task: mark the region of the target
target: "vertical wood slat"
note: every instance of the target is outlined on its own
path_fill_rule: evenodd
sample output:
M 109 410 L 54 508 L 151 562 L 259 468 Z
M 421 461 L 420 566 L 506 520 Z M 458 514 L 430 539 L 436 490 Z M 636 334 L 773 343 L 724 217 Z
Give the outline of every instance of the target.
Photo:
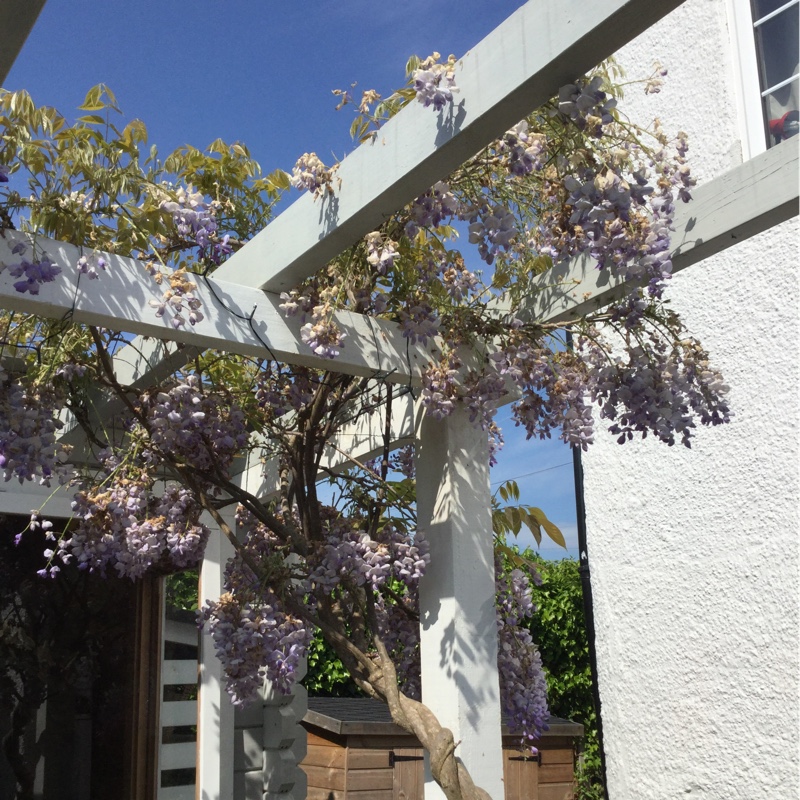
M 159 685 L 159 698 L 160 717 L 158 727 L 158 784 L 156 794 L 157 800 L 181 800 L 196 797 L 197 739 L 186 741 L 176 740 L 166 729 L 190 726 L 197 724 L 197 701 L 165 700 L 167 687 L 180 686 L 198 686 L 198 632 L 194 622 L 184 622 L 166 618 L 166 603 L 161 603 L 161 633 L 158 652 L 161 658 L 161 669 Z M 193 646 L 195 658 L 166 659 L 168 643 Z M 194 777 L 185 776 L 179 785 L 163 785 L 176 783 L 172 775 L 170 780 L 165 780 L 165 773 L 173 770 L 195 770 Z
M 541 800 L 539 781 L 539 766 L 537 761 L 520 755 L 518 751 L 510 750 L 504 750 L 504 757 L 503 762 L 505 786 L 505 797 L 509 800 Z
M 424 757 L 422 748 L 395 748 L 393 759 L 394 763 L 393 776 L 393 800 L 423 800 L 424 784 Z
M 157 766 L 158 736 L 160 732 L 159 709 L 161 634 L 163 595 L 163 580 L 157 577 L 146 577 L 137 584 L 134 684 L 134 701 L 132 735 L 130 796 L 134 800 L 151 800 L 156 795 L 158 771 Z

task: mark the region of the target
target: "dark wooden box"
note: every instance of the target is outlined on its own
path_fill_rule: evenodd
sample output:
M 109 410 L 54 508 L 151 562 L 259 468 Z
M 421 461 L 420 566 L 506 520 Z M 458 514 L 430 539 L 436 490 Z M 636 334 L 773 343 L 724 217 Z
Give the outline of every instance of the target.
M 308 733 L 308 752 L 301 765 L 308 777 L 308 800 L 423 800 L 424 763 L 422 750 L 418 741 L 393 723 L 385 705 L 377 701 L 360 698 L 310 698 L 303 724 Z M 576 744 L 583 734 L 583 725 L 551 717 L 550 729 L 537 744 L 539 756 L 526 758 L 519 750 L 519 737 L 503 729 L 505 800 L 573 800 L 574 792 L 573 778 Z

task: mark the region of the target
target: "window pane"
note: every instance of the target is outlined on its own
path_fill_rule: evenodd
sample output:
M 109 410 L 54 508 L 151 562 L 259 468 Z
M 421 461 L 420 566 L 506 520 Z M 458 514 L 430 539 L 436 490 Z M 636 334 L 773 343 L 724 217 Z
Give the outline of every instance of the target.
M 789 0 L 753 0 L 753 17 L 754 21 L 757 21 L 768 14 L 785 5 Z
M 798 91 L 800 87 L 800 77 L 796 77 L 790 84 L 779 89 L 764 98 L 765 115 L 769 129 L 769 145 L 771 146 L 785 139 L 798 134 L 800 116 L 798 112 Z
M 797 72 L 798 62 L 798 6 L 793 6 L 760 26 L 756 30 L 757 49 L 760 64 L 762 92 L 787 79 Z

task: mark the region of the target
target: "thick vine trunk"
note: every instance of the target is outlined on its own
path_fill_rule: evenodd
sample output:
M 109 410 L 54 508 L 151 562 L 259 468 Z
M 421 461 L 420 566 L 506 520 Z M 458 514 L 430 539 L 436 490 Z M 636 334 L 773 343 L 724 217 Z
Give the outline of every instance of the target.
M 383 675 L 380 688 L 384 695 L 394 722 L 417 737 L 422 745 L 429 752 L 432 777 L 441 787 L 448 800 L 493 800 L 486 791 L 475 785 L 466 767 L 456 756 L 457 745 L 451 730 L 441 725 L 436 717 L 427 706 L 405 695 L 398 689 L 394 665 L 382 644 L 378 643 Z
M 441 786 L 447 800 L 492 800 L 487 791 L 476 786 L 465 766 L 456 756 L 456 744 L 452 731 L 441 724 L 431 710 L 422 703 L 406 696 L 399 690 L 395 665 L 383 641 L 378 635 L 374 635 L 374 643 L 377 650 L 380 666 L 370 682 L 386 701 L 394 722 L 417 737 L 429 754 L 432 778 Z M 373 604 L 368 599 L 366 606 L 368 618 L 374 632 L 380 629 Z

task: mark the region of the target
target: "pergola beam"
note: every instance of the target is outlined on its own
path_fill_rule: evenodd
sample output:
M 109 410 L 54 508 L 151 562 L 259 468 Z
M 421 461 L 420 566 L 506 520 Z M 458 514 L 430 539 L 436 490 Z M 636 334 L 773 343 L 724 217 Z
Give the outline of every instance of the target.
M 338 312 L 333 316 L 345 336 L 345 346 L 335 361 L 315 355 L 302 340 L 300 333 L 301 323 L 297 318 L 286 319 L 278 307 L 278 300 L 260 290 L 198 276 L 195 295 L 201 300 L 204 319 L 193 326 L 174 329 L 166 315 L 159 319 L 150 303 L 160 304 L 163 290 L 144 270 L 144 265 L 134 259 L 103 253 L 109 268 L 95 281 L 77 273 L 76 265 L 84 250 L 73 245 L 37 236 L 35 242 L 37 256 L 46 255 L 64 271 L 54 281 L 41 285 L 38 294 L 19 293 L 14 287 L 15 280 L 6 269 L 0 275 L 0 307 L 52 319 L 69 319 L 73 321 L 186 344 L 201 349 L 216 349 L 256 358 L 267 358 L 317 369 L 329 369 L 364 377 L 379 375 L 394 383 L 407 383 L 418 376 L 436 348 L 409 344 L 395 323 L 348 312 Z M 29 244 L 34 240 L 29 234 L 8 230 L 0 238 L 0 263 L 12 264 L 20 259 L 10 251 L 17 242 Z M 136 359 L 132 374 L 138 374 L 136 365 L 157 364 L 159 359 Z
M 334 194 L 316 200 L 309 193 L 298 200 L 227 261 L 216 273 L 220 279 L 277 292 L 288 290 L 309 277 L 397 211 L 461 165 L 556 93 L 558 88 L 586 72 L 680 5 L 684 0 L 561 0 L 530 0 L 460 60 L 455 78 L 460 91 L 452 107 L 437 114 L 414 101 L 386 123 L 372 141 L 362 144 L 339 164 Z
M 800 156 L 796 142 L 788 140 L 697 188 L 692 202 L 677 206 L 674 222 L 672 270 L 673 274 L 789 219 L 797 215 L 800 183 Z M 593 259 L 585 256 L 558 265 L 536 278 L 526 306 L 518 315 L 526 321 L 568 322 L 600 309 L 630 292 L 637 284 L 613 276 L 609 270 L 598 270 Z
M 679 205 L 675 218 L 673 274 L 798 214 L 800 154 L 791 139 L 695 189 L 693 202 Z M 270 356 L 251 328 L 220 311 L 222 327 L 235 323 L 235 329 L 223 327 L 209 345 L 194 329 L 176 332 L 166 323 L 135 304 L 116 304 L 113 298 L 135 296 L 147 291 L 148 279 L 141 263 L 105 254 L 112 267 L 96 282 L 83 281 L 80 288 L 107 295 L 104 323 L 91 316 L 89 297 L 84 298 L 88 316 L 75 315 L 76 321 L 89 321 L 132 332 L 139 330 L 152 338 L 140 335 L 113 357 L 118 382 L 138 388 L 156 384 L 207 347 L 265 357 Z M 275 302 L 259 290 L 230 286 L 242 308 L 264 307 L 257 316 L 273 353 L 284 361 L 363 374 L 392 372 L 389 381 L 418 384 L 420 368 L 427 363 L 427 352 L 418 347 L 409 347 L 394 324 L 350 314 L 339 316 L 346 320 L 348 337 L 344 351 L 335 361 L 315 357 L 299 339 L 297 328 L 275 311 Z M 599 271 L 587 256 L 560 264 L 535 279 L 527 306 L 518 312 L 521 318 L 546 322 L 568 322 L 619 299 L 634 286 L 629 282 L 615 279 L 608 270 Z M 72 276 L 80 249 L 37 237 L 37 241 L 66 272 L 53 283 L 44 285 L 38 297 L 17 294 L 8 275 L 0 273 L 0 306 L 56 318 L 64 317 L 71 307 L 78 280 Z M 0 262 L 12 263 L 16 258 L 8 251 L 24 235 L 8 230 L 0 241 Z M 121 409 L 113 398 L 96 397 L 94 413 L 104 420 Z M 66 443 L 81 446 L 82 429 L 70 425 L 61 437 Z M 369 343 L 370 351 L 354 353 L 357 340 Z M 281 332 L 284 342 L 283 350 L 273 339 L 275 327 Z M 180 338 L 184 343 L 170 347 L 167 340 Z M 149 287 L 154 299 L 161 291 L 154 286 Z M 204 302 L 216 303 L 207 291 Z M 228 290 L 220 283 L 222 297 Z M 407 426 L 401 435 L 408 436 Z
M 420 347 L 409 347 L 394 324 L 349 314 L 339 316 L 348 334 L 344 351 L 335 361 L 315 357 L 300 340 L 296 327 L 276 310 L 275 301 L 258 290 L 216 283 L 223 298 L 234 294 L 241 309 L 259 308 L 253 321 L 271 347 L 269 354 L 250 326 L 221 310 L 207 315 L 220 321 L 205 320 L 197 329 L 174 331 L 167 322 L 150 315 L 144 296 L 137 303 L 116 301 L 146 295 L 158 300 L 160 289 L 150 282 L 138 261 L 105 254 L 112 267 L 98 281 L 78 281 L 73 268 L 82 251 L 72 246 L 37 237 L 37 243 L 66 271 L 52 283 L 42 286 L 39 296 L 19 295 L 7 273 L 0 274 L 0 306 L 59 319 L 69 312 L 77 295 L 73 319 L 144 334 L 116 353 L 113 364 L 120 384 L 142 387 L 156 383 L 179 368 L 206 346 L 265 358 L 272 354 L 288 362 L 361 374 L 390 373 L 388 381 L 416 384 L 429 354 Z M 787 141 L 696 189 L 692 203 L 679 205 L 675 219 L 673 272 L 677 272 L 798 214 L 800 155 L 793 141 Z M 632 283 L 614 279 L 608 270 L 598 271 L 587 256 L 558 265 L 536 279 L 527 306 L 518 313 L 523 319 L 565 323 L 615 301 L 632 288 Z M 0 262 L 11 263 L 17 259 L 9 250 L 26 235 L 8 230 L 0 241 Z M 113 399 L 97 397 L 94 413 L 105 419 L 119 410 Z M 71 426 L 61 435 L 65 442 L 80 446 L 81 429 Z M 203 302 L 219 305 L 206 289 Z M 169 347 L 167 339 L 183 340 L 177 347 Z M 359 340 L 369 346 L 366 352 L 354 346 Z M 103 298 L 100 306 L 92 306 L 91 297 Z

